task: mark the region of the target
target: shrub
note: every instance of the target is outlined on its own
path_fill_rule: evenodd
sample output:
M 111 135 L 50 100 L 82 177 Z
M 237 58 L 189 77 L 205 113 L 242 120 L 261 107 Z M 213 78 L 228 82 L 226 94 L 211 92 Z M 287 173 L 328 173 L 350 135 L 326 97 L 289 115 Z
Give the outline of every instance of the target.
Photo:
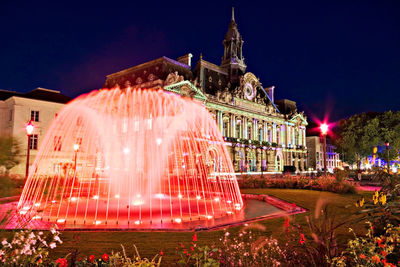
M 372 224 L 373 223 L 367 222 L 369 229 L 365 237 L 357 237 L 351 227 L 349 231 L 354 233 L 354 239 L 348 241 L 346 250 L 342 252 L 340 256 L 333 258 L 331 262 L 333 266 L 397 266 L 400 260 L 400 249 L 399 245 L 400 235 L 400 227 L 394 227 L 390 224 L 386 226 L 383 234 L 377 237 L 375 236 Z
M 351 182 L 344 180 L 339 180 L 332 176 L 328 176 L 326 177 L 322 176 L 315 179 L 311 179 L 310 177 L 285 175 L 277 178 L 269 177 L 252 176 L 244 175 L 238 182 L 241 189 L 248 188 L 276 188 L 299 189 L 305 189 L 323 191 L 327 191 L 337 193 L 356 193 L 355 186 Z

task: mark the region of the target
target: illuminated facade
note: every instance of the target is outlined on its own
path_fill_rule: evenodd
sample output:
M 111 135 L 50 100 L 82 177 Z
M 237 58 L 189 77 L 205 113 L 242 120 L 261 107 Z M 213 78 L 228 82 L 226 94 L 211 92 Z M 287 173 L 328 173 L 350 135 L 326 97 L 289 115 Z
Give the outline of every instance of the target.
M 319 136 L 310 136 L 306 138 L 307 147 L 309 152 L 308 161 L 308 165 L 310 169 L 318 171 L 323 171 L 324 167 L 323 143 L 323 142 Z M 335 168 L 342 168 L 342 164 L 339 153 L 335 152 L 336 147 L 331 144 L 327 143 L 326 151 L 327 157 L 327 169 L 329 172 L 333 172 Z
M 31 120 L 35 128 L 31 137 L 30 156 L 30 163 L 32 164 L 38 150 L 45 134 L 50 124 L 64 104 L 72 100 L 58 91 L 41 88 L 37 88 L 27 93 L 21 93 L 12 91 L 0 90 L 0 135 L 13 136 L 17 141 L 20 147 L 20 164 L 11 169 L 10 173 L 24 176 L 25 174 L 27 151 L 27 137 L 24 126 Z
M 307 119 L 303 112 L 298 112 L 295 102 L 286 99 L 275 101 L 274 96 L 274 86 L 264 87 L 257 77 L 252 72 L 246 72 L 246 66 L 242 51 L 243 41 L 232 13 L 232 18 L 223 42 L 224 52 L 220 66 L 203 59 L 202 54 L 196 65 L 192 68 L 192 54 L 188 54 L 175 60 L 164 57 L 108 75 L 104 87 L 108 88 L 117 87 L 151 88 L 155 89 L 160 88 L 179 94 L 185 97 L 191 97 L 203 102 L 213 116 L 227 143 L 236 172 L 278 172 L 283 171 L 285 166 L 295 167 L 297 171 L 306 171 L 307 165 L 306 129 Z

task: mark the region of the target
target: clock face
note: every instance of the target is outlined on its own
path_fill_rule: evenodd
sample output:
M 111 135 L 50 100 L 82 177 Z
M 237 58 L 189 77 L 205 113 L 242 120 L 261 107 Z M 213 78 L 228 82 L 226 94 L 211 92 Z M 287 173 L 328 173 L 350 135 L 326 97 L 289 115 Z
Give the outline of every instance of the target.
M 251 84 L 250 83 L 246 83 L 244 87 L 244 93 L 246 97 L 248 100 L 252 100 L 255 96 L 255 90 Z

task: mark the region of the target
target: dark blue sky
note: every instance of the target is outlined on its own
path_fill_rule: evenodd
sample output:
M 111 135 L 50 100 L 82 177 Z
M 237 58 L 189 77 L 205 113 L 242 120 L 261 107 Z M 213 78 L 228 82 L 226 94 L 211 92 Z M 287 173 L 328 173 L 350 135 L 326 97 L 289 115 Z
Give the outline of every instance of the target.
M 196 62 L 202 52 L 204 59 L 219 64 L 223 53 L 222 41 L 231 17 L 231 6 L 235 6 L 235 19 L 245 42 L 243 50 L 248 69 L 259 77 L 264 86 L 275 85 L 276 98 L 286 98 L 294 100 L 308 115 L 322 118 L 328 111 L 331 121 L 364 111 L 400 110 L 400 1 L 379 0 L 373 1 L 361 0 L 301 1 L 297 0 L 252 2 L 248 1 L 187 1 L 183 2 L 163 1 L 94 1 L 26 1 L 0 0 L 0 88 L 18 91 L 29 91 L 39 86 L 59 90 L 72 97 L 102 87 L 106 75 L 165 55 L 174 59 L 191 51 Z

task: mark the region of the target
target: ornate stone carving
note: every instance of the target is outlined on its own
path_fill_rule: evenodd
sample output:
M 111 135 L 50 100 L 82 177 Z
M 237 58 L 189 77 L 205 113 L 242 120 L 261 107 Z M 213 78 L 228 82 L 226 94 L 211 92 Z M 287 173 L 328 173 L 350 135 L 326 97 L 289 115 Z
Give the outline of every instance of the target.
M 164 85 L 169 85 L 174 84 L 180 82 L 184 80 L 184 77 L 179 75 L 177 71 L 173 72 L 175 73 L 170 73 L 167 77 L 165 81 Z

